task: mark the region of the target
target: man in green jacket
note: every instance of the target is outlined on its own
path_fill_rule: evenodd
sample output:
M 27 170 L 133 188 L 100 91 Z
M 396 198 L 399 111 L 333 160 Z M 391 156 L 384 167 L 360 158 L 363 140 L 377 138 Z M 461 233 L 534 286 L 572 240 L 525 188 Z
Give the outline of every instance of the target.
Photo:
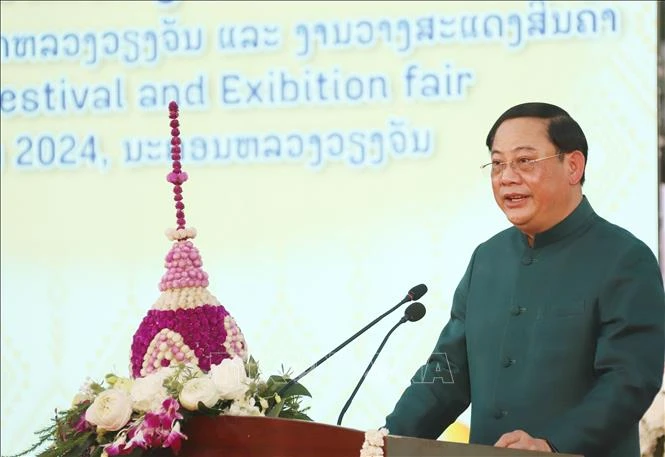
M 454 295 L 450 320 L 443 329 L 429 359 L 414 376 L 385 422 L 390 434 L 435 439 L 472 403 L 470 442 L 508 448 L 575 453 L 590 457 L 640 457 L 638 423 L 661 386 L 665 354 L 665 297 L 660 269 L 652 251 L 632 234 L 597 215 L 582 191 L 588 146 L 582 129 L 562 108 L 544 103 L 526 103 L 511 108 L 499 117 L 486 138 L 492 161 L 487 164 L 495 200 L 513 226 L 478 246 Z

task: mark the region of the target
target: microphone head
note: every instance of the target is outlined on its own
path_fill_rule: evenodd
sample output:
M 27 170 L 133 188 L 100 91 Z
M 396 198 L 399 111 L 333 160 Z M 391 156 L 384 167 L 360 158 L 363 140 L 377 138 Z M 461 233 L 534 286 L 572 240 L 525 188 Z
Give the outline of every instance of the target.
M 426 313 L 426 308 L 422 303 L 418 302 L 414 302 L 406 308 L 404 317 L 409 321 L 415 322 L 423 318 Z
M 428 290 L 427 286 L 424 284 L 420 284 L 410 289 L 407 295 L 410 299 L 411 300 L 417 300 L 421 298 Z

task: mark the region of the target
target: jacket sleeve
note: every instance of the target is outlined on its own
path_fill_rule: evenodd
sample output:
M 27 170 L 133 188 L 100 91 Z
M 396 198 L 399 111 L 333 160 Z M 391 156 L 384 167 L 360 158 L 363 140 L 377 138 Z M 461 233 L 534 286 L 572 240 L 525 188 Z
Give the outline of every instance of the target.
M 425 364 L 418 369 L 398 401 L 392 413 L 387 416 L 385 425 L 391 434 L 423 438 L 435 439 L 466 409 L 470 402 L 469 374 L 467 359 L 465 324 L 466 302 L 473 266 L 474 253 L 465 273 L 454 294 L 450 319 L 441 332 L 434 349 Z
M 636 425 L 661 387 L 665 354 L 665 296 L 660 268 L 650 249 L 642 243 L 636 243 L 621 256 L 598 299 L 599 329 L 593 368 L 596 381 L 593 387 L 577 406 L 568 411 L 536 435 L 547 438 L 560 452 L 572 452 L 597 455 L 610 447 L 613 440 L 624 435 L 625 431 Z

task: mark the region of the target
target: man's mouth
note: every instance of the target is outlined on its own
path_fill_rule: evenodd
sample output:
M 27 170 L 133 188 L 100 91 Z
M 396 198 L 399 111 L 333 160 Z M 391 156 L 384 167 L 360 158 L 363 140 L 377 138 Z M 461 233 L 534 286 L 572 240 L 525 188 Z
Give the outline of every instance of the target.
M 504 196 L 504 199 L 509 203 L 519 203 L 525 201 L 528 197 L 528 195 L 520 194 L 508 194 Z

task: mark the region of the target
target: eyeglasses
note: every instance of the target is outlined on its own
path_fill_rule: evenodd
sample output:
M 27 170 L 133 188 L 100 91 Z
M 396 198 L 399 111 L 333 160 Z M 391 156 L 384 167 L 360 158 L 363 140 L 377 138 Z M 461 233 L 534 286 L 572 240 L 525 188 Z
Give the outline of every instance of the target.
M 485 164 L 480 167 L 484 172 L 491 171 L 491 175 L 494 177 L 501 175 L 505 170 L 508 165 L 510 165 L 513 171 L 521 173 L 528 173 L 533 171 L 536 167 L 536 163 L 554 157 L 560 156 L 563 153 L 559 152 L 559 153 L 541 158 L 535 159 L 519 158 L 515 160 L 505 162 L 495 161 Z

